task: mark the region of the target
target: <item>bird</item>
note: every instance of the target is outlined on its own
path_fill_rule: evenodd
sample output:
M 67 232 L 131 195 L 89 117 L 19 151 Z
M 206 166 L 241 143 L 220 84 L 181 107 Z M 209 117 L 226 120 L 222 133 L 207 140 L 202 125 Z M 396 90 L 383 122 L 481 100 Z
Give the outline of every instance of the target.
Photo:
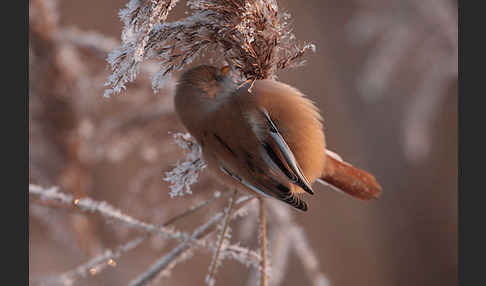
M 315 104 L 297 89 L 287 84 L 271 79 L 252 80 L 239 83 L 230 75 L 233 68 L 227 65 L 220 68 L 210 65 L 199 65 L 183 72 L 177 81 L 174 99 L 175 110 L 181 122 L 201 147 L 203 157 L 212 176 L 227 187 L 247 191 L 257 196 L 274 198 L 302 211 L 308 211 L 308 204 L 304 199 L 305 194 L 314 195 L 313 183 L 319 182 L 357 198 L 365 200 L 379 198 L 382 188 L 373 175 L 346 162 L 337 154 L 327 149 L 323 125 L 323 119 Z

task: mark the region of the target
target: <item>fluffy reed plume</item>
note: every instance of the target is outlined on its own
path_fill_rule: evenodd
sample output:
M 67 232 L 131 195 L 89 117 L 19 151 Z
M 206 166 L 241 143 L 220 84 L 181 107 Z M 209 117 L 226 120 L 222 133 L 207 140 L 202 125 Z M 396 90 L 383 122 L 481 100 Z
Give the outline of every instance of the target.
M 279 11 L 276 1 L 252 0 L 192 0 L 188 1 L 190 15 L 178 21 L 164 22 L 177 1 L 155 1 L 131 0 L 119 14 L 125 25 L 122 34 L 123 46 L 110 54 L 108 59 L 113 73 L 105 84 L 111 87 L 105 91 L 105 96 L 119 92 L 125 88 L 125 84 L 135 79 L 140 65 L 144 60 L 155 59 L 160 61 L 162 67 L 153 80 L 154 89 L 159 88 L 166 78 L 205 54 L 214 61 L 220 63 L 224 61 L 230 64 L 238 71 L 241 78 L 247 80 L 273 78 L 278 70 L 304 63 L 301 58 L 308 49 L 315 50 L 314 44 L 298 44 L 288 25 L 290 14 Z

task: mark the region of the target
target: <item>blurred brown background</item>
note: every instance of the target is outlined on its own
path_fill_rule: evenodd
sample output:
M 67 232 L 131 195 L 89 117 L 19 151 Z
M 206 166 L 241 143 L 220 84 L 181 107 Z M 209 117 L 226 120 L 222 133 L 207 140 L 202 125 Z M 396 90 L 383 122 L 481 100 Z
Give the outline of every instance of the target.
M 316 102 L 324 117 L 328 146 L 349 162 L 374 174 L 383 186 L 384 194 L 378 201 L 364 202 L 330 191 L 324 186 L 316 186 L 317 194 L 308 199 L 310 212 L 295 213 L 320 261 L 321 270 L 333 285 L 457 285 L 457 10 L 455 1 L 412 0 L 406 1 L 278 1 L 280 8 L 291 12 L 294 32 L 298 39 L 313 41 L 317 46 L 316 53 L 307 55 L 308 62 L 304 67 L 288 70 L 280 75 L 280 80 L 296 87 Z M 129 86 L 126 92 L 109 100 L 102 99 L 103 81 L 109 73 L 105 69 L 104 56 L 99 56 L 90 67 L 81 67 L 81 74 L 99 75 L 100 80 L 67 85 L 65 94 L 60 95 L 58 105 L 47 103 L 47 109 L 36 109 L 47 101 L 41 95 L 46 79 L 41 78 L 51 65 L 42 65 L 44 57 L 31 55 L 30 134 L 30 182 L 48 186 L 62 184 L 83 190 L 81 194 L 109 202 L 130 214 L 153 222 L 162 221 L 159 206 L 163 204 L 166 211 L 174 211 L 184 198 L 170 200 L 162 176 L 181 156 L 180 150 L 172 142 L 167 132 L 183 131 L 175 116 L 158 105 L 171 105 L 170 89 L 153 95 L 148 81 L 142 77 Z M 29 263 L 31 279 L 64 272 L 85 261 L 106 247 L 113 247 L 131 234 L 116 231 L 98 219 L 30 203 L 30 248 Z M 83 1 L 59 0 L 59 27 L 73 26 L 119 39 L 122 25 L 117 14 L 127 0 Z M 106 271 L 102 277 L 88 279 L 78 285 L 123 285 L 170 248 L 158 247 L 155 238 L 151 243 L 160 249 L 157 253 L 149 246 L 120 260 L 118 268 Z M 161 281 L 159 285 L 202 285 L 210 257 L 196 252 L 195 257 L 175 268 L 171 279 Z M 66 143 L 55 143 L 62 128 L 80 130 L 92 143 L 82 145 L 76 159 L 57 147 Z M 232 262 L 226 262 L 218 276 L 217 285 L 246 285 L 248 270 Z M 41 115 L 59 110 L 69 113 L 70 100 L 77 101 L 73 128 L 55 126 L 66 117 L 51 119 Z M 307 285 L 300 265 L 291 259 L 283 285 Z M 117 138 L 126 135 L 137 143 L 125 156 L 117 157 Z M 127 128 L 105 135 L 89 130 L 110 130 L 119 117 L 126 118 L 133 115 Z M 69 169 L 84 168 L 82 177 L 77 188 L 69 180 Z M 204 177 L 195 187 L 191 200 L 213 184 Z M 110 158 L 90 159 L 98 146 Z M 93 92 L 78 94 L 68 89 L 82 90 L 80 85 L 91 85 Z M 180 17 L 185 5 L 183 0 L 169 19 Z M 138 128 L 152 135 L 140 141 Z M 90 233 L 95 237 L 79 238 L 78 233 Z M 82 162 L 71 168 L 72 159 Z M 256 245 L 253 238 L 244 244 Z M 89 60 L 82 60 L 81 66 L 90 64 Z M 142 181 L 143 187 L 133 187 Z

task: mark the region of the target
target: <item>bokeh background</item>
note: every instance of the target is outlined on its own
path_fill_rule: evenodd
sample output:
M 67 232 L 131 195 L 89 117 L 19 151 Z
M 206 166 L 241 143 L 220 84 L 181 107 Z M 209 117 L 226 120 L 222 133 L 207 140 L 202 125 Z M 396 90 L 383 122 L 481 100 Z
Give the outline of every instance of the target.
M 316 186 L 316 195 L 308 199 L 310 211 L 294 215 L 306 232 L 311 246 L 320 262 L 320 268 L 332 285 L 457 285 L 457 2 L 443 0 L 278 1 L 281 8 L 291 13 L 294 32 L 298 39 L 311 41 L 317 45 L 317 52 L 307 55 L 307 65 L 280 73 L 280 80 L 296 87 L 316 102 L 324 117 L 328 146 L 354 165 L 373 173 L 385 190 L 378 201 L 360 201 L 331 191 L 323 186 Z M 30 182 L 44 186 L 57 185 L 79 197 L 87 196 L 109 202 L 133 216 L 156 223 L 161 222 L 179 209 L 221 188 L 203 174 L 190 196 L 170 200 L 167 183 L 161 177 L 183 156 L 180 148 L 175 145 L 169 132 L 183 132 L 183 128 L 172 111 L 173 84 L 153 95 L 149 78 L 157 69 L 156 63 L 148 64 L 140 76 L 125 92 L 110 99 L 103 98 L 103 84 L 109 74 L 105 63 L 106 52 L 118 45 L 122 26 L 117 14 L 127 0 L 84 1 L 64 0 L 52 6 L 50 1 L 31 1 L 30 14 L 29 81 Z M 32 286 L 44 277 L 68 271 L 107 248 L 113 247 L 133 236 L 133 232 L 104 222 L 100 218 L 54 207 L 31 199 L 29 214 L 29 274 Z M 124 285 L 174 245 L 154 237 L 150 243 L 121 257 L 116 268 L 77 282 L 81 285 Z M 155 285 L 202 285 L 211 255 L 196 252 L 192 259 L 176 267 L 171 276 Z M 218 275 L 217 285 L 247 285 L 248 268 L 226 260 Z M 291 258 L 282 285 L 309 285 L 299 264 Z M 185 1 L 181 1 L 168 20 L 184 16 Z M 256 247 L 256 233 L 244 236 L 246 245 Z M 196 222 L 189 220 L 180 226 L 191 228 Z

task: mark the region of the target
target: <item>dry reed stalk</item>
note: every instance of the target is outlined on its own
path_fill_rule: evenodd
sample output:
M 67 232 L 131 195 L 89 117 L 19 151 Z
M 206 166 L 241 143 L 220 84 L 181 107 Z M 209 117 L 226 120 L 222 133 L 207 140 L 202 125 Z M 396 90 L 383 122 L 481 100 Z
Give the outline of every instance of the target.
M 232 198 L 230 199 L 229 206 L 226 208 L 221 230 L 217 248 L 213 257 L 210 265 L 208 274 L 206 277 L 205 282 L 209 285 L 214 285 L 215 281 L 214 277 L 216 273 L 217 269 L 221 265 L 220 257 L 221 251 L 223 247 L 224 243 L 227 239 L 227 235 L 229 231 L 229 226 L 234 211 L 234 207 L 236 199 L 239 191 L 235 188 Z
M 261 286 L 268 286 L 267 280 L 267 228 L 266 223 L 265 210 L 264 199 L 261 197 L 259 197 L 259 217 L 260 235 L 261 257 L 262 257 L 261 264 L 261 271 L 260 275 Z

